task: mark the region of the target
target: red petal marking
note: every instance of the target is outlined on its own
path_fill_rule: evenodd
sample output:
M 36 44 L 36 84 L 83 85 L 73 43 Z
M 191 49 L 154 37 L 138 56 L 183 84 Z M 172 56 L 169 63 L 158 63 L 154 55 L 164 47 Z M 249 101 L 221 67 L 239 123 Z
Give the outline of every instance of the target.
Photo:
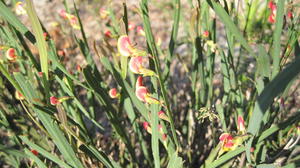
M 111 38 L 111 31 L 107 30 L 108 31 L 104 31 L 106 32 L 104 33 L 107 38 Z
M 131 55 L 130 49 L 129 49 L 131 46 L 129 37 L 127 35 L 123 35 L 119 37 L 118 42 L 118 49 L 121 55 L 123 56 L 127 56 L 127 57 Z
M 141 87 L 136 88 L 136 92 L 135 93 L 138 99 L 144 102 L 146 102 L 145 97 L 148 92 L 147 88 L 143 86 L 139 86 Z
M 139 86 L 144 86 L 143 83 L 143 77 L 142 76 L 138 76 L 136 84 L 136 88 L 141 87 Z

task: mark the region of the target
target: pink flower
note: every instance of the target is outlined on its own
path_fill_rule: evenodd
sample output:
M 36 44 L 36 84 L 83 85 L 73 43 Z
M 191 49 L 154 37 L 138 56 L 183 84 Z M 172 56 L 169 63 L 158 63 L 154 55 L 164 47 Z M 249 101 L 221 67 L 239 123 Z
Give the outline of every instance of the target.
M 143 68 L 143 57 L 141 56 L 136 56 L 138 57 L 133 57 L 130 59 L 129 66 L 130 70 L 134 73 L 138 74 L 140 73 L 140 69 Z
M 60 103 L 59 99 L 53 96 L 52 97 L 51 95 L 50 100 L 51 105 L 56 105 Z
M 135 29 L 135 24 L 131 22 L 129 22 L 128 25 L 128 30 L 131 31 Z
M 209 31 L 207 30 L 203 32 L 203 37 L 208 38 L 209 36 Z
M 63 19 L 67 19 L 71 25 L 74 29 L 80 29 L 80 27 L 76 16 L 73 15 L 68 13 L 63 9 L 59 11 L 59 14 Z
M 137 29 L 136 27 L 138 35 L 145 36 L 145 33 L 142 26 L 137 26 Z
M 109 96 L 114 99 L 114 98 L 118 98 L 120 95 L 118 92 L 116 88 L 113 88 L 109 90 Z
M 17 58 L 16 52 L 14 48 L 9 48 L 6 52 L 6 58 L 11 62 L 15 62 Z
M 131 43 L 129 37 L 127 35 L 123 35 L 119 37 L 118 42 L 118 49 L 119 53 L 123 56 L 129 57 L 130 56 L 134 57 L 139 56 L 145 56 L 148 54 L 145 51 L 139 50 L 134 47 Z
M 131 58 L 129 63 L 129 67 L 132 72 L 136 74 L 140 74 L 144 76 L 156 76 L 155 72 L 146 68 L 145 68 L 143 64 L 148 61 L 146 60 L 147 59 L 141 56 L 136 56 L 138 57 L 133 57 Z
M 67 19 L 67 14 L 65 10 L 63 9 L 62 9 L 58 12 L 59 14 L 62 18 Z
M 132 54 L 133 47 L 132 47 L 129 37 L 127 35 L 123 35 L 119 37 L 118 42 L 118 49 L 121 55 L 124 56 L 128 57 L 129 56 Z
M 244 120 L 242 116 L 238 116 L 238 131 L 242 133 L 245 133 L 246 130 Z
M 160 101 L 155 98 L 151 97 L 151 94 L 150 94 L 145 86 L 143 86 L 143 84 L 142 80 L 143 80 L 142 76 L 139 76 L 136 83 L 136 88 L 135 93 L 138 99 L 143 102 L 150 104 L 161 104 Z

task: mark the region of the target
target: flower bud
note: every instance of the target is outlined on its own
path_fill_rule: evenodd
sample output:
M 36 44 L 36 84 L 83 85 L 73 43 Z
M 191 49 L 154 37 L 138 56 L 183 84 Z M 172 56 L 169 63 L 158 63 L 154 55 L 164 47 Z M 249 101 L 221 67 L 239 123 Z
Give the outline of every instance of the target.
M 203 32 L 203 36 L 204 38 L 208 38 L 209 36 L 209 31 L 207 30 Z
M 238 116 L 238 131 L 242 133 L 245 133 L 246 130 L 244 120 L 242 116 Z
M 36 156 L 38 156 L 38 152 L 36 150 L 32 149 L 31 151 L 33 155 L 34 154 Z
M 17 91 L 15 91 L 15 98 L 18 100 L 24 100 L 25 98 L 21 92 Z
M 136 27 L 138 35 L 145 36 L 145 33 L 142 26 L 137 26 L 137 29 Z
M 119 97 L 120 95 L 117 90 L 116 88 L 113 88 L 109 90 L 109 96 L 114 99 Z
M 14 48 L 9 48 L 6 52 L 6 58 L 11 62 L 15 62 L 17 58 L 16 52 Z
M 51 95 L 50 100 L 51 105 L 56 105 L 60 103 L 59 99 L 53 96 L 52 97 Z

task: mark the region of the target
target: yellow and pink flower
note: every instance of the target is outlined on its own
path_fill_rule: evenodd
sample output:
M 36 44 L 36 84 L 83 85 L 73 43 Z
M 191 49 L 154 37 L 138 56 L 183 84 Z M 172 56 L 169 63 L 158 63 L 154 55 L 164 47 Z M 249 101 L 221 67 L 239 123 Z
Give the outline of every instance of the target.
M 15 4 L 15 11 L 17 15 L 26 15 L 27 13 L 24 7 L 25 7 L 25 4 L 23 2 L 19 1 Z
M 139 56 L 145 56 L 148 54 L 145 51 L 139 50 L 132 45 L 130 40 L 128 36 L 127 35 L 123 35 L 121 36 L 120 36 L 118 40 L 118 45 L 117 43 L 119 53 L 123 56 L 129 57 L 130 56 L 134 57 Z
M 145 32 L 142 26 L 137 26 L 136 31 L 137 29 L 137 34 L 143 36 L 145 36 Z
M 143 102 L 149 104 L 161 104 L 161 102 L 155 98 L 154 99 L 150 93 L 149 93 L 147 88 L 143 85 L 143 77 L 141 76 L 139 76 L 136 83 L 136 88 L 135 93 L 138 99 Z
M 133 73 L 138 74 L 145 76 L 156 76 L 155 72 L 144 67 L 144 65 L 148 60 L 147 61 L 146 57 L 138 56 L 137 57 L 133 57 L 130 59 L 129 66 L 130 69 Z

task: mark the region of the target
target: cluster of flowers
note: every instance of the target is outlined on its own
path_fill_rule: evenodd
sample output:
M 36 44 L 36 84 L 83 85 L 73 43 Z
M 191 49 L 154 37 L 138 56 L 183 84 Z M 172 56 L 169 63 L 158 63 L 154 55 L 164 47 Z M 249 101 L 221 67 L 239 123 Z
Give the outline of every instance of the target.
M 59 11 L 59 15 L 64 19 L 68 20 L 71 26 L 75 29 L 79 30 L 80 28 L 78 21 L 76 16 L 66 12 L 63 8 L 62 10 Z
M 129 37 L 127 35 L 123 35 L 119 37 L 118 42 L 118 50 L 121 56 L 126 57 L 130 57 L 129 65 L 129 69 L 130 69 L 132 73 L 137 74 L 139 75 L 136 82 L 135 87 L 135 94 L 138 99 L 144 103 L 149 104 L 158 104 L 162 105 L 163 103 L 157 99 L 149 92 L 147 88 L 143 83 L 143 77 L 148 76 L 157 76 L 155 72 L 147 68 L 146 69 L 146 64 L 148 61 L 147 53 L 144 51 L 138 49 L 134 46 L 132 44 L 130 41 Z M 116 88 L 112 88 L 109 92 L 110 97 L 113 98 L 119 98 L 120 94 L 117 90 Z M 160 134 L 162 140 L 165 142 L 167 138 L 167 134 L 165 134 L 163 130 L 162 125 L 158 125 L 158 130 Z M 169 122 L 169 118 L 162 110 L 158 112 L 158 117 L 161 119 Z M 151 134 L 153 130 L 152 131 L 150 124 L 147 122 L 143 122 L 143 126 L 146 131 Z M 133 28 L 130 25 L 129 26 L 129 28 Z
M 143 36 L 145 36 L 145 33 L 142 26 L 136 26 L 133 22 L 129 22 L 128 25 L 128 31 L 134 31 L 132 30 L 136 29 L 137 34 Z M 109 15 L 109 11 L 104 8 L 100 8 L 99 11 L 99 12 L 101 19 L 107 19 Z M 106 36 L 104 37 L 111 38 L 112 36 L 112 32 L 109 30 L 105 30 L 104 35 Z

